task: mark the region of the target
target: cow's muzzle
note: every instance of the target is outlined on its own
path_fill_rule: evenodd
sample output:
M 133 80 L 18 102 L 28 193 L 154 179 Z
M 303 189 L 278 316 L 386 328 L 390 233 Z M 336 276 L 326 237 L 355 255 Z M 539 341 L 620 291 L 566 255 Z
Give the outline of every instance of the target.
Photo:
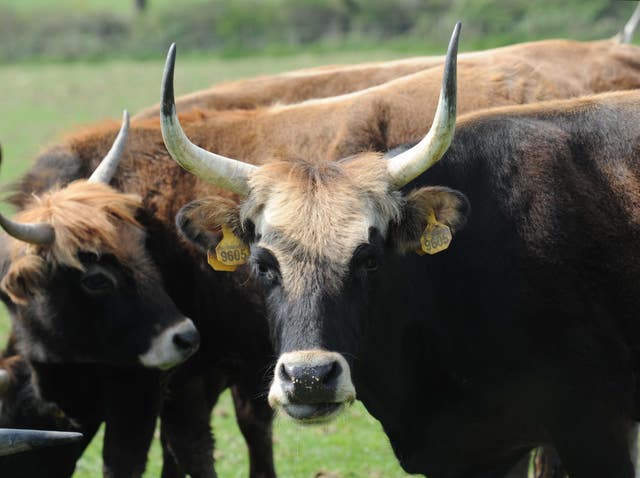
M 138 357 L 143 366 L 165 370 L 169 369 L 185 361 L 198 350 L 200 343 L 200 336 L 196 328 L 190 319 L 185 319 L 169 327 L 152 339 L 149 349 L 143 354 Z
M 281 356 L 276 365 L 274 379 L 269 394 L 269 402 L 273 408 L 280 407 L 293 419 L 307 423 L 329 420 L 337 415 L 345 406 L 355 400 L 355 390 L 351 380 L 350 369 L 344 357 L 337 353 L 320 350 L 307 350 L 286 353 Z

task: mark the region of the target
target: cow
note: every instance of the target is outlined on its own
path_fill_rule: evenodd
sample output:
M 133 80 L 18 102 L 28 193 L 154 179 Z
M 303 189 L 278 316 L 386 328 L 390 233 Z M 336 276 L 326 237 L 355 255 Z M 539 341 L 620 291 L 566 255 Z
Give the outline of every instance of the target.
M 436 67 L 440 72 L 444 61 L 444 56 L 426 56 L 398 60 L 348 65 L 334 65 L 310 68 L 273 75 L 227 82 L 180 97 L 175 101 L 178 113 L 197 108 L 207 110 L 253 109 L 278 104 L 292 104 L 304 101 L 348 94 L 389 82 L 398 78 Z M 570 82 L 584 74 L 591 75 L 593 93 L 611 90 L 612 76 L 620 75 L 624 77 L 629 68 L 635 69 L 638 61 L 637 49 L 623 45 L 630 42 L 640 17 L 640 5 L 619 34 L 610 39 L 585 42 L 558 39 L 529 42 L 486 50 L 459 54 L 458 61 L 463 62 L 500 65 L 521 64 L 532 71 L 539 71 L 541 77 L 554 79 L 557 83 Z M 159 104 L 139 112 L 133 120 L 155 118 L 159 115 Z M 593 65 L 583 69 L 583 62 L 587 59 Z M 622 89 L 621 85 L 616 85 L 614 89 Z
M 160 412 L 164 457 L 163 477 L 214 477 L 213 442 L 209 426 L 211 410 L 223 389 L 231 388 L 239 426 L 249 445 L 251 478 L 275 478 L 271 438 L 272 412 L 263 393 L 267 384 L 265 373 L 273 359 L 262 303 L 254 286 L 240 277 L 220 276 L 193 256 L 193 249 L 178 240 L 173 219 L 184 196 L 191 200 L 189 181 L 178 187 L 182 175 L 175 175 L 166 183 L 170 169 L 179 169 L 164 151 L 158 126 L 154 142 L 143 128 L 131 128 L 118 168 L 111 168 L 110 177 L 117 189 L 83 181 L 97 166 L 115 135 L 110 123 L 69 137 L 68 142 L 43 152 L 36 164 L 15 186 L 10 201 L 21 211 L 14 222 L 3 219 L 3 228 L 15 236 L 24 227 L 23 221 L 33 222 L 34 195 L 48 205 L 51 194 L 71 194 L 84 217 L 100 219 L 101 207 L 129 204 L 132 212 L 126 218 L 136 235 L 102 224 L 111 234 L 109 244 L 93 244 L 91 236 L 72 242 L 65 261 L 85 260 L 85 248 L 98 248 L 88 259 L 100 261 L 108 280 L 130 280 L 129 275 L 137 271 L 152 279 L 158 301 L 165 298 L 195 321 L 204 338 L 197 353 L 168 376 L 141 366 L 153 363 L 139 361 L 138 365 L 122 360 L 123 351 L 111 346 L 113 356 L 87 362 L 84 349 L 95 339 L 83 330 L 42 334 L 40 322 L 48 322 L 51 311 L 45 308 L 56 306 L 60 321 L 73 326 L 83 317 L 77 303 L 84 291 L 75 291 L 78 272 L 75 267 L 66 267 L 73 280 L 24 283 L 16 254 L 1 246 L 3 265 L 0 295 L 8 306 L 16 336 L 16 349 L 30 363 L 40 397 L 55 404 L 82 427 L 86 445 L 102 421 L 107 423 L 103 456 L 107 476 L 139 476 L 143 469 L 156 418 Z M 129 331 L 121 336 L 134 338 L 138 320 L 118 313 L 119 322 Z M 106 204 L 97 203 L 92 194 L 78 195 L 77 189 L 109 189 Z M 147 163 L 154 143 L 158 145 L 157 154 L 167 159 L 150 169 Z M 31 298 L 22 300 L 19 287 L 58 302 L 53 304 Z M 94 314 L 115 315 L 108 304 L 96 303 Z M 64 214 L 47 219 L 54 223 L 72 219 L 71 215 Z M 9 239 L 15 247 L 32 247 L 22 240 Z M 45 255 L 37 262 L 47 266 L 51 258 Z M 54 340 L 74 340 L 73 344 L 59 345 Z M 119 251 L 133 251 L 118 260 Z M 106 336 L 97 344 L 111 345 Z M 165 315 L 178 308 L 167 305 Z M 34 342 L 33 334 L 39 334 L 40 341 Z M 211 286 L 219 291 L 212 295 Z
M 27 200 L 14 221 L 0 215 L 0 225 L 9 234 L 3 238 L 1 294 L 9 309 L 16 338 L 15 347 L 30 364 L 39 393 L 34 397 L 15 397 L 14 402 L 35 421 L 47 413 L 32 414 L 40 396 L 55 404 L 80 425 L 86 439 L 71 451 L 82 452 L 103 420 L 106 424 L 104 453 L 106 476 L 137 476 L 142 473 L 160 406 L 160 370 L 167 370 L 187 360 L 199 347 L 199 334 L 192 321 L 180 312 L 163 288 L 161 276 L 145 249 L 145 232 L 136 217 L 141 206 L 140 196 L 119 193 L 108 185 L 121 158 L 128 132 L 128 117 L 125 112 L 122 127 L 111 149 L 88 179 L 74 181 L 62 187 L 55 185 Z M 44 462 L 35 464 L 55 476 L 68 476 L 76 460 L 60 460 L 60 474 L 56 475 Z M 21 425 L 26 424 L 10 410 L 2 410 Z M 17 392 L 30 389 L 26 385 Z M 101 400 L 92 399 L 98 393 Z
M 182 132 L 173 101 L 171 60 L 165 73 L 161 123 L 166 147 L 174 159 L 192 173 L 238 195 L 236 201 L 205 197 L 185 206 L 176 219 L 184 235 L 205 251 L 215 251 L 220 242 L 219 227 L 224 226 L 250 247 L 249 267 L 264 290 L 274 344 L 279 356 L 269 394 L 269 403 L 300 423 L 329 421 L 357 398 L 380 421 L 404 470 L 434 478 L 496 477 L 532 447 L 552 442 L 571 477 L 634 477 L 626 440 L 638 416 L 637 384 L 639 329 L 637 321 L 640 243 L 638 152 L 640 148 L 640 95 L 635 91 L 476 112 L 460 118 L 453 138 L 456 112 L 455 55 L 459 25 L 450 44 L 437 112 L 427 135 L 415 145 L 399 147 L 385 155 L 371 150 L 335 161 L 302 156 L 255 165 L 198 148 Z
M 246 285 L 242 276 L 225 277 L 208 269 L 198 253 L 178 240 L 172 220 L 181 204 L 212 193 L 212 188 L 191 177 L 170 161 L 162 145 L 159 129 L 155 121 L 140 121 L 134 125 L 124 160 L 113 179 L 114 187 L 124 192 L 136 192 L 142 194 L 150 253 L 160 269 L 169 295 L 191 317 L 200 317 L 196 322 L 202 332 L 202 323 L 210 328 L 202 335 L 215 338 L 210 347 L 205 339 L 202 346 L 212 353 L 202 351 L 189 363 L 174 374 L 183 382 L 173 382 L 168 386 L 173 392 L 166 408 L 168 416 L 178 416 L 180 410 L 192 410 L 194 427 L 163 415 L 163 434 L 167 454 L 179 456 L 178 462 L 184 462 L 189 451 L 167 442 L 167 428 L 174 428 L 174 435 L 189 436 L 189 430 L 208 428 L 208 422 L 194 412 L 209 411 L 219 391 L 231 383 L 240 416 L 241 428 L 248 440 L 260 446 L 250 447 L 252 462 L 263 463 L 262 469 L 269 469 L 270 446 L 268 442 L 271 414 L 258 398 L 264 371 L 273 358 L 261 312 L 248 305 L 244 311 L 238 312 L 239 303 L 259 303 L 256 290 Z M 417 103 L 409 100 L 412 94 L 431 88 L 439 82 L 441 73 L 434 71 L 405 78 L 353 95 L 288 107 L 261 108 L 254 111 L 235 111 L 221 116 L 214 112 L 192 112 L 189 120 L 189 133 L 199 137 L 198 142 L 209 149 L 223 148 L 224 153 L 259 162 L 307 148 L 317 154 L 326 141 L 342 134 L 337 146 L 344 151 L 359 152 L 377 132 L 383 132 L 385 123 L 392 126 L 391 133 L 376 147 L 387 148 L 415 138 L 419 127 L 411 125 Z M 494 103 L 510 104 L 591 91 L 591 85 L 603 88 L 597 68 L 588 68 L 588 59 L 583 59 L 588 75 L 581 74 L 572 81 L 557 85 L 549 83 L 550 93 L 534 82 L 536 72 L 516 65 L 496 66 L 471 63 L 464 67 L 470 93 L 460 108 L 470 110 Z M 21 184 L 13 203 L 23 209 L 31 193 L 40 194 L 57 182 L 64 184 L 86 176 L 93 169 L 113 134 L 112 126 L 103 126 L 71 138 L 64 146 L 47 151 Z M 624 73 L 629 77 L 622 82 L 623 71 L 615 67 L 606 88 L 630 87 L 636 84 L 637 71 L 631 66 Z M 221 378 L 212 383 L 197 383 L 190 370 L 202 370 L 207 363 L 220 364 Z M 221 313 L 215 317 L 257 317 L 229 326 L 222 318 L 223 334 L 210 317 L 212 309 Z M 235 299 L 226 302 L 212 294 L 210 290 L 223 290 Z M 367 133 L 349 131 L 356 116 Z M 415 132 L 395 130 L 397 120 L 410 125 Z M 491 80 L 482 92 L 476 87 L 479 77 Z M 262 330 L 266 332 L 251 334 L 252 346 L 247 346 L 247 330 Z M 191 403 L 188 395 L 203 397 L 195 407 L 183 404 Z M 518 73 L 530 77 L 525 81 L 511 81 Z M 423 104 L 426 111 L 434 106 L 430 99 Z M 248 348 L 252 352 L 238 353 L 238 345 Z M 307 125 L 310 117 L 316 122 L 312 129 Z M 633 55 L 635 47 L 626 46 L 626 50 Z M 500 80 L 506 76 L 510 81 L 501 85 Z M 38 374 L 51 373 L 51 370 L 38 370 Z M 324 134 L 317 134 L 316 124 Z

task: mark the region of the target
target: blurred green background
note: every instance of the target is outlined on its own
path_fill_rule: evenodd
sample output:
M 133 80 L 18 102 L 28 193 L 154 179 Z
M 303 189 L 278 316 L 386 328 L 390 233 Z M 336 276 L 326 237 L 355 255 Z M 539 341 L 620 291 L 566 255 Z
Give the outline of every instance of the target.
M 602 38 L 614 34 L 632 10 L 635 2 L 590 0 L 567 0 L 560 2 L 549 0 L 286 0 L 61 0 L 54 2 L 43 0 L 0 0 L 0 60 L 11 61 L 97 59 L 118 57 L 157 58 L 171 41 L 178 40 L 183 51 L 209 52 L 228 57 L 261 54 L 292 54 L 303 48 L 307 51 L 334 51 L 338 49 L 377 50 L 381 45 L 401 51 L 419 46 L 423 52 L 440 47 L 456 20 L 464 22 L 464 43 L 467 49 L 553 37 L 584 39 Z M 146 5 L 142 10 L 135 5 Z
M 39 151 L 85 123 L 119 117 L 124 107 L 133 113 L 158 101 L 161 72 L 166 49 L 172 41 L 177 41 L 181 51 L 176 73 L 176 93 L 181 94 L 204 88 L 221 81 L 332 63 L 351 63 L 390 59 L 423 54 L 443 54 L 454 22 L 462 19 L 461 51 L 467 51 L 538 39 L 559 37 L 584 40 L 614 36 L 628 19 L 637 2 L 590 0 L 549 1 L 439 0 L 424 1 L 412 0 L 189 0 L 183 1 L 147 0 L 142 10 L 134 0 L 0 0 L 0 141 L 4 153 L 0 181 L 3 186 L 26 170 Z M 401 471 L 377 422 L 368 416 L 361 405 L 356 405 L 335 423 L 318 427 L 302 427 L 278 418 L 275 429 L 276 464 L 281 477 L 338 478 L 391 478 L 408 476 Z M 246 449 L 235 424 L 234 412 L 227 394 L 216 409 L 212 423 L 217 439 L 218 472 L 221 478 L 247 476 Z M 101 477 L 101 440 L 97 438 L 79 463 L 76 477 Z M 147 477 L 159 476 L 161 460 L 156 439 L 149 462 Z M 5 313 L 0 309 L 0 344 L 5 340 L 9 326 Z

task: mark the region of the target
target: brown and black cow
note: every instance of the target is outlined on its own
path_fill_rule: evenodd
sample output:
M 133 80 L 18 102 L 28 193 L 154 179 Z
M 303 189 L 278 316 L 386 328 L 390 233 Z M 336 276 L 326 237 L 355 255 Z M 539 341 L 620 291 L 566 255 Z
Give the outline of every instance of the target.
M 4 220 L 3 226 L 12 235 L 3 246 L 2 296 L 11 314 L 17 349 L 30 363 L 41 398 L 55 403 L 69 416 L 82 425 L 88 441 L 103 420 L 107 423 L 103 456 L 108 476 L 140 476 L 145 465 L 148 446 L 160 407 L 164 454 L 163 477 L 214 477 L 213 442 L 209 426 L 211 410 L 223 390 L 231 387 L 239 425 L 249 445 L 251 478 L 275 477 L 271 438 L 272 412 L 263 393 L 269 381 L 265 374 L 274 356 L 260 297 L 255 287 L 241 277 L 217 274 L 175 233 L 174 218 L 180 206 L 200 192 L 163 149 L 160 128 L 132 128 L 118 168 L 108 172 L 115 188 L 84 179 L 95 169 L 112 142 L 115 131 L 110 123 L 69 137 L 66 143 L 43 152 L 33 168 L 17 183 L 11 201 L 20 211 L 13 221 Z M 162 353 L 131 353 L 146 343 L 136 330 L 145 327 L 144 309 L 128 315 L 117 306 L 139 292 L 149 292 L 154 301 L 171 300 L 154 313 L 158 320 L 178 310 L 194 319 L 203 338 L 199 352 L 167 378 L 147 367 L 167 368 Z M 190 348 L 189 337 L 162 335 L 168 339 L 154 340 L 151 344 Z M 51 225 L 57 241 L 51 242 Z M 154 155 L 161 160 L 149 162 Z
M 104 454 L 106 476 L 138 476 L 143 472 L 160 405 L 160 371 L 174 367 L 195 353 L 199 345 L 199 334 L 194 325 L 176 306 L 164 290 L 162 278 L 146 249 L 146 234 L 137 217 L 141 204 L 140 196 L 120 193 L 108 185 L 122 156 L 129 126 L 127 114 L 112 148 L 88 179 L 81 179 L 65 184 L 55 184 L 28 197 L 13 221 L 0 215 L 0 224 L 7 233 L 2 239 L 2 299 L 8 305 L 16 340 L 12 347 L 28 361 L 28 365 L 8 359 L 8 370 L 17 381 L 9 399 L 13 409 L 3 408 L 0 415 L 14 426 L 29 427 L 27 416 L 41 427 L 48 427 L 46 413 L 31 413 L 36 409 L 43 411 L 47 402 L 54 402 L 85 434 L 84 442 L 63 454 L 48 454 L 54 461 L 32 462 L 50 476 L 69 476 L 79 454 L 92 438 L 101 422 L 106 422 Z M 0 461 L 2 471 L 16 476 L 25 470 L 12 468 L 17 464 Z M 24 396 L 36 390 L 36 396 Z
M 453 138 L 456 109 L 455 56 L 456 36 L 454 32 L 436 118 L 427 135 L 415 146 L 398 148 L 385 155 L 371 151 L 332 161 L 310 157 L 290 158 L 257 166 L 208 152 L 191 144 L 180 128 L 171 97 L 171 66 L 166 77 L 162 124 L 165 142 L 174 159 L 192 172 L 243 197 L 234 203 L 215 197 L 188 204 L 178 217 L 184 234 L 206 250 L 215 250 L 221 237 L 210 233 L 224 224 L 250 247 L 250 267 L 264 289 L 274 343 L 279 355 L 269 396 L 270 403 L 298 421 L 309 423 L 328 420 L 358 397 L 382 424 L 404 469 L 436 478 L 496 477 L 530 448 L 552 442 L 571 477 L 634 477 L 627 441 L 639 412 L 636 378 L 640 362 L 639 292 L 640 222 L 640 95 L 634 91 L 472 113 L 459 121 Z

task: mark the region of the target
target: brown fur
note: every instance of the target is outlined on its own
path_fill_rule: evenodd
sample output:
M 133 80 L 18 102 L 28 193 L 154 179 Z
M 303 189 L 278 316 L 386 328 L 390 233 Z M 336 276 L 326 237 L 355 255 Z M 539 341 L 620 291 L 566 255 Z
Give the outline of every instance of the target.
M 185 131 L 192 141 L 208 150 L 255 164 L 263 164 L 277 160 L 300 157 L 312 162 L 338 158 L 372 149 L 382 151 L 421 138 L 430 126 L 435 110 L 442 73 L 441 68 L 433 68 L 349 95 L 285 106 L 277 106 L 244 111 L 193 111 L 181 117 Z M 527 56 L 511 54 L 524 45 L 503 48 L 461 60 L 458 69 L 458 110 L 460 114 L 492 106 L 505 106 L 578 96 L 598 91 L 640 87 L 640 48 L 608 41 L 584 43 L 560 40 L 527 44 Z M 129 192 L 144 191 L 143 204 L 163 220 L 171 221 L 180 206 L 196 198 L 206 196 L 219 191 L 182 170 L 170 160 L 163 144 L 157 119 L 133 122 L 124 160 L 114 184 Z M 96 158 L 84 166 L 85 176 L 97 166 L 98 158 L 108 150 L 119 127 L 118 123 L 112 122 L 88 128 L 68 138 L 65 145 L 56 150 L 54 154 Z M 46 178 L 32 177 L 22 191 L 46 189 Z M 20 205 L 28 200 L 22 192 L 12 199 Z
M 290 105 L 285 105 L 241 111 L 202 111 L 204 119 L 184 125 L 186 132 L 192 141 L 208 150 L 255 164 L 262 164 L 276 160 L 300 157 L 313 161 L 336 159 L 374 148 L 381 151 L 421 138 L 429 128 L 436 108 L 442 73 L 441 68 L 432 68 L 351 94 Z M 458 68 L 458 113 L 462 114 L 489 107 L 504 106 L 572 97 L 605 91 L 640 87 L 640 48 L 607 41 L 586 44 L 558 41 L 558 52 L 544 56 L 543 44 L 533 51 L 531 59 L 509 53 L 509 49 L 490 55 L 481 55 L 459 61 Z M 158 152 L 148 146 L 158 142 L 159 138 L 145 141 L 146 150 L 139 146 L 133 148 L 155 156 Z M 157 127 L 157 121 L 137 124 L 146 128 Z
M 414 73 L 443 65 L 445 56 L 426 56 L 398 60 L 349 65 L 336 65 L 311 68 L 273 75 L 227 82 L 178 98 L 176 104 L 177 112 L 185 112 L 195 108 L 214 110 L 249 109 L 278 104 L 292 104 L 311 99 L 324 98 L 351 93 L 382 84 Z M 584 42 L 565 40 L 545 40 L 519 44 L 477 52 L 460 53 L 459 60 L 483 61 L 487 64 L 497 64 L 504 58 L 511 57 L 513 62 L 527 63 L 532 70 L 542 69 L 541 74 L 560 82 L 567 68 L 578 70 L 568 74 L 567 85 L 579 77 L 581 68 L 585 78 L 592 78 L 592 83 L 588 88 L 596 92 L 609 90 L 612 83 L 616 84 L 615 89 L 625 89 L 626 63 L 638 61 L 625 47 L 611 40 Z M 160 106 L 156 105 L 137 114 L 134 119 L 158 118 Z M 584 58 L 590 58 L 592 62 L 608 63 L 604 65 L 592 64 L 598 74 L 588 71 L 589 67 L 579 65 Z M 502 75 L 497 74 L 495 79 L 500 80 Z M 615 56 L 615 63 L 610 60 Z
M 52 190 L 40 196 L 34 196 L 30 204 L 13 219 L 19 222 L 44 222 L 53 226 L 55 233 L 55 240 L 51 245 L 43 246 L 29 244 L 10 237 L 8 245 L 12 264 L 1 285 L 15 302 L 24 303 L 29 292 L 42 281 L 48 268 L 66 266 L 82 269 L 82 265 L 77 256 L 79 252 L 90 252 L 97 255 L 112 254 L 123 262 L 136 255 L 142 245 L 139 240 L 125 241 L 126 236 L 141 235 L 132 231 L 126 232 L 127 225 L 139 230 L 139 225 L 135 218 L 136 211 L 141 205 L 141 199 L 134 195 L 122 194 L 107 185 L 80 180 L 69 184 L 66 188 Z

